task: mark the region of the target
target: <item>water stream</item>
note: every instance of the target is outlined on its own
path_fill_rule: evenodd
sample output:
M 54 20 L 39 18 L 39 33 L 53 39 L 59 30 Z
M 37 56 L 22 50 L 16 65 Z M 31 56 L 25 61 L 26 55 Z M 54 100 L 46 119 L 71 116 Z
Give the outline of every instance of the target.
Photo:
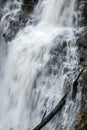
M 51 112 L 51 111 L 55 106 L 61 99 L 69 88 L 70 92 L 66 101 L 66 105 L 63 108 L 43 129 L 44 130 L 60 130 L 62 125 L 67 127 L 67 130 L 74 130 L 75 124 L 75 117 L 79 112 L 80 108 L 81 96 L 81 91 L 79 86 L 78 88 L 78 92 L 74 101 L 72 101 L 71 94 L 72 89 L 72 85 L 78 73 L 78 55 L 77 51 L 76 40 L 77 40 L 75 35 L 78 30 L 77 29 L 76 13 L 75 9 L 76 5 L 76 0 L 39 0 L 39 1 L 33 12 L 31 16 L 32 20 L 32 24 L 28 24 L 24 29 L 20 30 L 14 39 L 6 45 L 6 49 L 0 48 L 1 49 L 4 54 L 0 55 L 0 65 L 1 63 L 0 70 L 0 111 L 0 130 L 10 130 L 10 128 L 16 127 L 20 124 L 20 127 L 14 129 L 17 130 L 26 130 L 29 128 L 34 128 L 37 124 L 41 122 L 41 121 L 46 110 L 46 115 Z M 19 5 L 17 9 L 11 10 L 17 14 L 17 10 L 22 8 Z M 2 17 L 0 25 L 4 22 L 4 17 L 6 17 L 7 13 L 6 14 Z M 0 42 L 0 47 L 4 43 L 3 37 Z M 9 0 L 4 9 L 9 8 Z M 8 26 L 5 23 L 4 28 Z M 8 13 L 12 13 L 9 10 Z

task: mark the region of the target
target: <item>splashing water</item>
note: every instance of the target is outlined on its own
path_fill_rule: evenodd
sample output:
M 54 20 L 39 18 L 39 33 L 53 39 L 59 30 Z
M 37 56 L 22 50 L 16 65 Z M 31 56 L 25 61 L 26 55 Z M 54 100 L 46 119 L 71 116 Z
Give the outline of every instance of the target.
M 37 24 L 34 24 L 26 26 L 25 29 L 20 31 L 17 35 L 15 39 L 8 43 L 8 53 L 3 64 L 1 68 L 3 71 L 3 76 L 0 76 L 0 130 L 8 130 L 13 127 L 20 125 L 20 127 L 14 129 L 21 130 L 25 130 L 30 127 L 33 128 L 41 121 L 45 111 L 47 111 L 46 115 L 50 112 L 61 99 L 67 90 L 72 87 L 72 83 L 75 78 L 74 72 L 76 71 L 78 67 L 77 63 L 78 59 L 76 49 L 77 51 L 75 32 L 77 31 L 74 27 L 75 23 L 73 22 L 73 18 L 76 13 L 75 8 L 76 0 L 43 0 L 39 0 L 39 1 L 31 17 L 38 21 Z M 59 130 L 62 125 L 67 126 L 67 130 L 74 130 L 74 119 L 77 112 L 78 114 L 80 107 L 80 101 L 81 93 L 79 89 L 75 102 L 72 101 L 69 96 L 64 107 L 60 113 L 54 117 L 52 121 L 42 129 L 47 130 L 52 130 L 50 129 Z M 1 59 L 4 57 L 0 57 Z

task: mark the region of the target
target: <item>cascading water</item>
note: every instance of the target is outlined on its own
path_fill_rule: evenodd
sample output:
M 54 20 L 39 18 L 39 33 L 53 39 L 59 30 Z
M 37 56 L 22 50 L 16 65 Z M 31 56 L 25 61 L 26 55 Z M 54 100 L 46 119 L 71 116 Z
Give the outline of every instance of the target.
M 8 52 L 6 57 L 1 68 L 3 74 L 0 78 L 0 130 L 8 130 L 14 127 L 15 130 L 27 130 L 30 126 L 30 128 L 34 128 L 42 119 L 45 111 L 46 111 L 46 115 L 50 112 L 61 99 L 69 88 L 72 92 L 72 84 L 75 78 L 75 72 L 78 68 L 78 60 L 75 34 L 77 30 L 73 27 L 76 25 L 76 21 L 72 19 L 76 16 L 75 8 L 76 4 L 76 0 L 39 0 L 39 1 L 32 15 L 32 22 L 36 20 L 36 24 L 28 25 L 22 30 L 18 33 L 14 40 L 8 43 Z M 43 129 L 48 130 L 54 129 L 55 130 L 59 130 L 62 125 L 66 126 L 68 130 L 74 130 L 74 125 L 75 127 L 74 121 L 76 114 L 80 111 L 80 106 L 81 90 L 78 89 L 78 92 L 75 101 L 72 101 L 70 93 L 67 99 L 66 104 L 63 108 L 61 112 L 52 119 Z M 21 126 L 15 129 L 15 127 L 19 125 Z M 0 57 L 1 59 L 4 57 Z

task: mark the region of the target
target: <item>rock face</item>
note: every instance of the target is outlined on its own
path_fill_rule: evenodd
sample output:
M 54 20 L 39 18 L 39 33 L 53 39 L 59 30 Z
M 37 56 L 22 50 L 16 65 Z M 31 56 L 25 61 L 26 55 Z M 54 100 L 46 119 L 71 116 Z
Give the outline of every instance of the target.
M 79 124 L 76 126 L 76 130 L 87 130 L 87 107 L 86 105 L 85 109 L 84 109 L 82 114 L 80 120 Z
M 78 4 L 78 8 L 77 6 L 78 12 L 78 24 L 80 27 L 83 26 L 87 26 L 87 0 L 77 0 Z
M 78 41 L 77 39 L 77 44 L 79 51 L 79 61 L 81 65 L 85 64 L 86 61 L 87 63 L 87 30 L 86 29 L 80 33 L 82 34 L 80 35 Z
M 79 27 L 83 27 L 83 32 L 82 30 L 81 34 L 78 39 L 77 42 L 79 54 L 79 63 L 82 67 L 84 64 L 87 64 L 87 0 L 78 0 L 78 13 L 79 11 L 78 16 L 78 25 Z M 76 130 L 87 130 L 87 68 L 82 75 L 83 89 L 84 87 L 83 92 L 83 96 L 82 94 L 83 99 L 82 97 L 82 102 L 84 102 L 84 105 L 82 107 L 81 120 L 79 121 L 77 127 L 76 125 Z
M 23 0 L 22 10 L 24 11 L 25 10 L 31 12 L 32 12 L 34 5 L 37 4 L 38 0 Z
M 5 18 L 8 19 L 9 19 L 9 25 L 6 31 L 4 32 L 3 37 L 4 37 L 6 42 L 13 40 L 11 39 L 14 38 L 18 31 L 24 27 L 25 27 L 26 24 L 29 18 L 30 13 L 32 12 L 34 7 L 37 3 L 39 1 L 35 0 L 23 0 L 23 3 L 21 9 L 17 14 L 15 17 L 15 20 L 11 19 L 9 15 Z

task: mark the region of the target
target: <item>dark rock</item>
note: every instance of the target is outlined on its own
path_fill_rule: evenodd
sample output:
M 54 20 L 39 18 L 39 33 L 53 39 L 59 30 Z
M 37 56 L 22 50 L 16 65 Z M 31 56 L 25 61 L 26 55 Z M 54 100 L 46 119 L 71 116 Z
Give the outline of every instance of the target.
M 76 43 L 78 47 L 79 55 L 79 62 L 80 64 L 84 64 L 87 60 L 87 29 L 85 29 L 85 30 L 81 32 L 81 34 L 78 39 Z
M 74 130 L 87 130 L 87 105 L 84 109 L 83 114 L 79 117 L 81 117 L 80 121 L 76 127 L 76 129 Z
M 81 26 L 87 26 L 87 1 L 85 0 L 77 0 L 78 4 L 77 11 L 78 9 L 78 25 Z
M 4 31 L 3 37 L 4 37 L 6 42 L 11 41 L 16 35 L 19 30 L 25 27 L 26 24 L 29 19 L 29 17 L 32 12 L 35 5 L 37 4 L 38 0 L 24 0 L 24 2 L 23 2 L 21 11 L 19 11 L 15 17 L 15 20 L 13 20 L 9 17 L 11 16 L 9 15 L 5 18 L 9 21 L 9 25 L 6 31 L 5 33 Z

